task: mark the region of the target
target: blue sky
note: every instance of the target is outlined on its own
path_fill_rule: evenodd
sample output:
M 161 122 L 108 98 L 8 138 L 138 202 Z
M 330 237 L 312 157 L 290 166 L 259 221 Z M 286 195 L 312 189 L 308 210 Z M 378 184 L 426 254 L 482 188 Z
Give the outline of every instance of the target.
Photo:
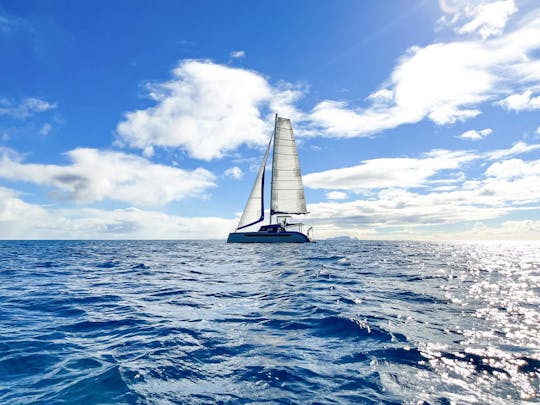
M 234 229 L 247 198 L 273 126 L 274 112 L 291 119 L 298 144 L 309 214 L 304 221 L 314 227 L 316 239 L 345 235 L 365 239 L 539 239 L 540 231 L 540 6 L 533 0 L 464 1 L 460 0 L 377 1 L 264 1 L 260 2 L 184 1 L 144 2 L 0 1 L 0 239 L 159 238 L 223 238 Z

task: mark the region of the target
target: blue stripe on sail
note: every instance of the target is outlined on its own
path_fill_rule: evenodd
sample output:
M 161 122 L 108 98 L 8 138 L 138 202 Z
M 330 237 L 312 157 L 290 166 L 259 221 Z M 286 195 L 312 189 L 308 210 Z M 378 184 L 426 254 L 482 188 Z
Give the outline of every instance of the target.
M 276 211 L 272 209 L 271 209 L 270 213 L 271 215 L 282 214 L 288 214 L 295 215 L 306 214 L 310 213 L 308 211 L 302 212 L 290 212 L 280 211 Z

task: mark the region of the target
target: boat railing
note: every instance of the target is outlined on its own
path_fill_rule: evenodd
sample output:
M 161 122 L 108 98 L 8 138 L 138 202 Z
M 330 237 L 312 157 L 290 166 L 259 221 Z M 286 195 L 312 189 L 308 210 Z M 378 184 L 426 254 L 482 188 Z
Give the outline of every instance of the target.
M 303 226 L 305 224 L 301 223 L 286 223 L 285 226 L 286 228 L 293 227 L 297 227 L 298 231 L 298 232 L 302 232 Z

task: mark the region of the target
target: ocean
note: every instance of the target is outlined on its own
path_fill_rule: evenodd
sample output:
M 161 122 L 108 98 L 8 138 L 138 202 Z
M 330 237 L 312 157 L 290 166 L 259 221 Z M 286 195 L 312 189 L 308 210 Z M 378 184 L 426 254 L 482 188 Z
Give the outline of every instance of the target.
M 121 404 L 232 403 L 477 404 L 533 403 L 540 401 L 540 244 L 533 242 L 431 242 L 321 241 L 315 244 L 242 245 L 213 241 L 1 241 L 0 246 L 0 404 Z

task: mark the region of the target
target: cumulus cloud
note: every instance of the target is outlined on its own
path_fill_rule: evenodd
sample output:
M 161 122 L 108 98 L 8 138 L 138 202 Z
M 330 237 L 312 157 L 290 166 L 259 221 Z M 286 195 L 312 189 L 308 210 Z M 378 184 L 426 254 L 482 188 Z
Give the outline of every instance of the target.
M 357 239 L 380 240 L 440 240 L 467 241 L 476 240 L 485 241 L 490 240 L 494 241 L 501 240 L 507 241 L 515 240 L 522 244 L 524 240 L 533 241 L 532 247 L 537 247 L 540 239 L 540 221 L 530 220 L 511 220 L 487 226 L 482 222 L 478 222 L 462 231 L 449 230 L 446 226 L 441 227 L 430 225 L 422 226 L 403 224 L 399 226 L 389 227 L 382 229 L 376 229 L 372 226 L 362 227 L 356 226 L 352 227 L 339 224 L 321 224 L 316 227 L 317 238 L 323 239 L 346 235 Z
M 234 179 L 239 180 L 242 178 L 244 173 L 243 172 L 239 167 L 235 166 L 230 168 L 229 168 L 224 171 L 224 176 L 227 177 Z
M 531 178 L 540 176 L 540 161 L 524 161 L 520 159 L 511 159 L 492 164 L 486 171 L 486 176 L 497 180 L 505 181 L 510 179 L 514 179 L 527 177 Z
M 488 37 L 501 34 L 506 25 L 508 18 L 518 10 L 513 0 L 503 0 L 493 2 L 481 3 L 477 5 L 466 7 L 465 12 L 468 18 L 469 17 L 473 19 L 461 27 L 458 31 L 461 34 L 477 32 L 484 39 L 488 38 Z
M 484 220 L 496 218 L 508 213 L 512 208 L 503 206 L 494 206 L 488 207 L 475 205 L 475 201 L 466 200 L 474 193 L 479 193 L 480 189 L 466 193 L 461 191 L 421 194 L 399 189 L 386 189 L 378 192 L 374 198 L 340 203 L 336 202 L 326 202 L 308 205 L 311 215 L 309 220 L 315 224 L 329 222 L 335 225 L 341 224 L 341 226 L 377 227 L 431 225 L 437 225 L 468 221 L 472 219 L 479 220 Z
M 13 238 L 17 239 L 23 237 L 25 232 L 35 226 L 40 224 L 42 219 L 47 216 L 46 210 L 37 205 L 29 204 L 18 198 L 17 193 L 13 190 L 2 187 L 0 187 L 0 228 L 3 232 L 0 232 L 0 238 L 8 239 Z M 21 222 L 25 222 L 27 226 L 21 226 Z
M 473 239 L 507 239 L 536 240 L 536 241 L 540 240 L 540 221 L 530 220 L 515 220 L 511 221 L 504 221 L 498 226 L 487 226 L 482 229 L 483 231 L 476 234 L 464 233 L 463 237 Z M 470 232 L 473 233 L 474 229 Z
M 305 114 L 295 106 L 307 89 L 288 83 L 271 84 L 268 79 L 258 72 L 216 64 L 208 61 L 187 60 L 180 63 L 169 81 L 148 86 L 153 105 L 144 109 L 128 112 L 117 127 L 118 140 L 125 145 L 143 150 L 147 155 L 151 155 L 155 147 L 179 147 L 193 157 L 205 160 L 220 158 L 243 145 L 254 146 L 263 145 L 271 131 L 271 112 L 277 112 L 284 116 L 294 117 L 297 135 L 345 138 L 371 136 L 378 132 L 427 119 L 438 125 L 448 125 L 472 119 L 482 113 L 481 104 L 490 101 L 509 109 L 535 109 L 539 102 L 530 89 L 540 87 L 540 60 L 537 56 L 540 49 L 540 8 L 531 12 L 519 21 L 511 32 L 495 36 L 504 26 L 514 7 L 512 1 L 502 0 L 490 4 L 484 3 L 468 8 L 460 3 L 461 12 L 470 18 L 468 30 L 482 32 L 486 39 L 435 43 L 424 47 L 413 46 L 399 58 L 389 78 L 365 98 L 366 105 L 357 105 L 345 100 L 323 99 Z M 521 90 L 522 86 L 528 86 L 529 90 Z
M 535 150 L 540 149 L 540 144 L 528 144 L 522 141 L 517 141 L 512 147 L 504 149 L 500 149 L 492 151 L 485 152 L 484 155 L 487 159 L 494 160 L 498 160 L 509 157 L 530 152 Z
M 310 222 L 321 236 L 327 237 L 346 235 L 363 238 L 438 238 L 451 238 L 447 232 L 447 225 L 475 221 L 499 221 L 506 216 L 520 212 L 538 212 L 540 208 L 540 160 L 526 160 L 514 157 L 540 148 L 540 144 L 529 145 L 519 141 L 510 148 L 479 153 L 468 151 L 433 151 L 416 158 L 387 158 L 364 161 L 359 166 L 304 175 L 304 183 L 307 187 L 331 190 L 340 189 L 362 194 L 362 198 L 346 202 L 328 201 L 309 205 Z M 513 221 L 506 221 L 504 225 L 494 226 L 500 231 L 495 235 L 516 239 L 540 236 L 529 228 L 528 234 L 511 233 L 511 228 L 517 231 L 524 223 L 517 221 L 514 228 L 508 226 Z M 461 172 L 463 165 L 476 164 L 481 173 L 470 180 Z M 469 238 L 487 238 L 490 228 L 483 235 L 466 233 L 461 236 Z M 435 230 L 437 226 L 441 233 L 437 236 Z M 420 185 L 423 189 L 412 191 Z M 456 232 L 452 237 L 460 236 Z
M 391 157 L 366 160 L 359 165 L 307 174 L 303 176 L 303 183 L 307 188 L 329 190 L 344 190 L 361 193 L 371 190 L 377 190 L 391 188 L 401 189 L 437 186 L 441 190 L 450 190 L 457 186 L 453 183 L 463 182 L 465 178 L 462 170 L 464 166 L 476 162 L 491 164 L 492 161 L 498 161 L 540 149 L 540 144 L 528 144 L 520 140 L 509 148 L 493 150 L 480 153 L 472 151 L 462 150 L 451 151 L 447 150 L 432 150 L 416 158 L 408 157 Z
M 370 229 L 376 231 L 379 236 L 387 238 L 405 229 L 409 229 L 408 238 L 419 236 L 422 228 L 475 221 L 483 221 L 499 219 L 514 212 L 525 211 L 538 211 L 540 198 L 540 177 L 535 173 L 509 179 L 491 176 L 470 184 L 465 184 L 457 190 L 445 192 L 431 192 L 423 194 L 397 189 L 383 189 L 371 198 L 341 203 L 337 202 L 326 202 L 309 205 L 310 214 L 310 224 L 314 226 L 318 234 L 349 234 L 350 230 Z M 357 233 L 355 237 L 363 237 Z M 519 238 L 520 234 L 513 237 Z
M 39 134 L 43 136 L 47 136 L 50 132 L 52 129 L 52 128 L 51 124 L 47 123 L 46 123 L 44 124 L 43 124 L 39 131 Z
M 54 209 L 24 202 L 15 191 L 0 187 L 0 239 L 210 239 L 224 239 L 236 224 L 235 220 L 216 217 L 185 217 L 158 212 L 131 208 L 112 210 L 104 210 L 87 208 L 83 209 Z
M 425 154 L 419 158 L 382 158 L 367 160 L 356 166 L 330 170 L 316 173 L 311 173 L 303 176 L 303 182 L 305 186 L 313 189 L 346 190 L 358 192 L 367 190 L 397 187 L 401 188 L 424 187 L 427 181 L 439 172 L 459 169 L 463 164 L 479 158 L 478 155 L 465 151 L 434 150 Z M 456 179 L 451 177 L 451 182 Z
M 199 196 L 214 185 L 215 176 L 207 170 L 200 168 L 190 171 L 153 163 L 141 157 L 124 153 L 85 148 L 78 148 L 66 153 L 72 163 L 67 165 L 40 164 L 24 163 L 19 155 L 11 151 L 5 150 L 0 151 L 0 177 L 10 180 L 28 182 L 51 187 L 55 190 L 53 194 L 58 198 L 66 198 L 81 202 L 92 202 L 108 199 L 126 202 L 137 205 L 160 205 L 192 196 Z
M 386 89 L 383 88 L 371 94 L 367 97 L 367 100 L 371 101 L 374 105 L 379 106 L 385 106 L 390 104 L 393 102 L 394 94 L 392 90 Z
M 379 90 L 367 97 L 368 107 L 355 106 L 341 100 L 323 100 L 312 109 L 309 119 L 318 133 L 334 137 L 350 137 L 369 136 L 377 132 L 410 123 L 415 123 L 427 118 L 439 126 L 467 120 L 481 114 L 480 104 L 507 94 L 525 83 L 540 85 L 540 66 L 537 52 L 540 48 L 540 8 L 521 20 L 517 29 L 501 36 L 484 40 L 473 40 L 431 44 L 425 47 L 412 47 L 399 59 L 390 77 Z
M 347 198 L 348 197 L 347 193 L 340 191 L 332 191 L 327 193 L 326 194 L 326 198 L 330 200 L 343 200 Z
M 301 96 L 302 91 L 289 84 L 284 83 L 273 86 L 259 73 L 243 69 L 229 67 L 206 61 L 187 60 L 182 62 L 173 72 L 173 78 L 169 81 L 148 86 L 155 105 L 148 108 L 127 113 L 124 120 L 117 125 L 119 140 L 129 146 L 142 149 L 150 153 L 153 147 L 180 147 L 192 157 L 205 160 L 219 158 L 243 144 L 252 146 L 266 144 L 273 125 L 270 109 L 283 115 L 295 114 L 296 109 L 290 105 Z M 264 115 L 260 112 L 267 110 L 270 115 Z
M 513 94 L 496 103 L 496 104 L 509 110 L 519 111 L 524 110 L 531 110 L 540 109 L 540 96 L 532 96 L 532 90 L 527 90 L 520 94 Z
M 241 50 L 237 50 L 239 51 L 233 51 L 230 53 L 230 57 L 236 59 L 245 57 L 246 55 L 245 51 Z
M 480 140 L 484 138 L 492 133 L 492 129 L 488 128 L 479 131 L 475 130 L 470 130 L 465 132 L 458 136 L 458 138 L 475 141 Z
M 57 108 L 55 103 L 51 103 L 41 99 L 33 97 L 24 98 L 20 103 L 15 103 L 9 100 L 5 99 L 0 100 L 0 116 L 6 116 L 18 119 L 24 119 L 38 113 Z

